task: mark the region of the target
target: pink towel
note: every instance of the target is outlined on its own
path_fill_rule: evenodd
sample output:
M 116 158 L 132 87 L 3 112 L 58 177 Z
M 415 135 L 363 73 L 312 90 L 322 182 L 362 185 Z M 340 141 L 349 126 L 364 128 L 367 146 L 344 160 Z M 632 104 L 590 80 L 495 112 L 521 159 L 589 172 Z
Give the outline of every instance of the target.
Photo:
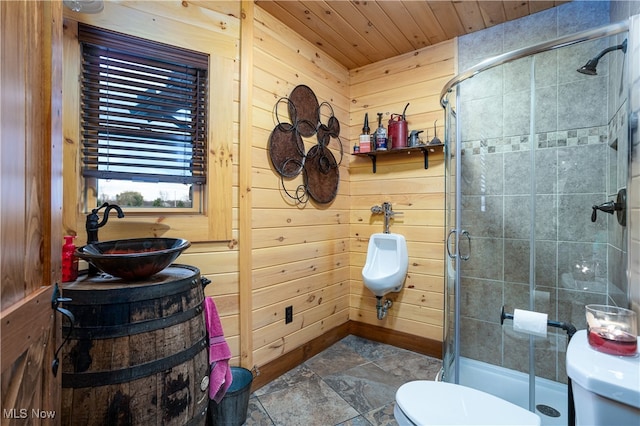
M 232 382 L 232 373 L 229 365 L 229 361 L 231 354 L 229 347 L 224 337 L 224 333 L 220 321 L 214 301 L 211 297 L 205 297 L 204 304 L 204 310 L 205 318 L 209 340 L 209 359 L 210 367 L 209 398 L 219 404 Z

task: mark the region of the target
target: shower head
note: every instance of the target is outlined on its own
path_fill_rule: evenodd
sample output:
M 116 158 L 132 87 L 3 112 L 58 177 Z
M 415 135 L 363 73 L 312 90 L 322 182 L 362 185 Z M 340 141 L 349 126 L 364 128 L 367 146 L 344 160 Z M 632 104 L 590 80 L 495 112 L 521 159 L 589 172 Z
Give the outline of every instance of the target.
M 597 75 L 597 73 L 596 69 L 599 59 L 590 59 L 585 65 L 578 69 L 576 70 L 580 73 L 587 75 Z
M 609 52 L 617 50 L 621 50 L 626 54 L 627 46 L 627 39 L 625 39 L 622 44 L 606 48 L 595 57 L 591 59 L 583 66 L 576 70 L 582 74 L 591 75 L 597 75 L 596 68 L 600 59 Z

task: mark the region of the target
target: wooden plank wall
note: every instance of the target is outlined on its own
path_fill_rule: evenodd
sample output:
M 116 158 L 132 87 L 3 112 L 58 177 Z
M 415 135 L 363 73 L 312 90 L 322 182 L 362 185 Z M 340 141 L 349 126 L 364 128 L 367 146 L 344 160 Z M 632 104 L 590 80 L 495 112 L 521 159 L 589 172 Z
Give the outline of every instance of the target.
M 372 173 L 372 162 L 367 158 L 351 156 L 349 167 L 351 195 L 350 200 L 350 319 L 435 340 L 442 340 L 444 272 L 444 165 L 442 149 L 429 156 L 429 168 L 425 171 L 422 153 L 386 155 L 377 159 L 377 173 Z M 364 115 L 368 113 L 371 132 L 377 127 L 377 112 L 384 113 L 382 122 L 387 128 L 391 113 L 401 114 L 407 103 L 406 117 L 409 130 L 425 130 L 420 136 L 427 141 L 434 137 L 434 124 L 437 119 L 437 137 L 444 139 L 444 114 L 439 102 L 440 91 L 448 80 L 455 76 L 455 41 L 445 42 L 350 71 L 350 133 L 351 147 L 362 131 Z M 392 203 L 393 210 L 401 212 L 392 222 L 390 231 L 406 236 L 409 255 L 409 272 L 404 288 L 400 293 L 390 293 L 387 297 L 395 302 L 384 320 L 377 320 L 375 296 L 362 283 L 361 272 L 365 262 L 369 235 L 383 231 L 383 215 L 372 215 L 370 208 L 386 201 Z
M 240 84 L 252 84 L 250 140 L 239 141 L 239 107 L 233 109 L 233 239 L 225 242 L 196 242 L 179 258 L 179 262 L 196 266 L 214 282 L 206 288 L 206 294 L 214 296 L 233 355 L 232 364 L 240 365 L 240 295 L 242 286 L 251 286 L 249 305 L 252 317 L 251 353 L 241 360 L 244 366 L 264 365 L 351 319 L 441 341 L 443 294 L 443 160 L 441 152 L 431 156 L 429 170 L 424 170 L 422 154 L 391 156 L 378 160 L 378 172 L 373 175 L 368 158 L 355 158 L 349 154 L 361 130 L 364 113 L 369 112 L 371 128 L 375 128 L 376 112 L 385 112 L 385 123 L 392 112 L 400 113 L 408 101 L 407 117 L 410 129 L 432 129 L 434 121 L 438 119 L 438 137 L 443 138 L 443 112 L 438 103 L 440 90 L 453 73 L 454 42 L 447 42 L 349 72 L 296 33 L 258 7 L 253 8 L 252 81 L 240 83 L 239 47 L 240 43 L 240 4 L 235 2 L 184 3 L 110 2 L 94 24 L 104 26 L 128 16 L 146 22 L 171 22 L 172 34 L 198 34 L 192 39 L 203 45 L 233 47 L 233 80 L 228 82 L 236 106 L 240 105 Z M 294 87 L 301 84 L 310 86 L 320 102 L 328 101 L 341 125 L 341 141 L 345 153 L 340 168 L 340 182 L 336 199 L 327 205 L 313 202 L 298 205 L 283 192 L 281 179 L 269 161 L 268 139 L 276 124 L 274 109 L 279 99 L 286 98 Z M 409 276 L 403 291 L 394 296 L 396 303 L 385 320 L 376 320 L 375 300 L 362 285 L 361 275 L 369 234 L 382 231 L 382 219 L 370 215 L 370 206 L 390 201 L 395 210 L 404 212 L 390 228 L 407 236 L 410 259 Z M 251 250 L 251 283 L 239 282 L 241 263 L 238 246 L 240 232 L 239 211 L 239 179 L 240 143 L 250 143 L 251 183 L 250 216 Z M 298 177 L 285 181 L 286 188 L 293 193 L 302 180 Z M 293 306 L 293 322 L 285 325 L 284 316 L 286 306 Z M 333 139 L 330 146 L 337 160 L 341 158 L 337 141 Z M 145 34 L 153 38 L 156 24 L 144 27 Z M 315 138 L 305 138 L 305 150 L 316 144 Z M 279 105 L 281 119 L 287 119 L 286 105 Z M 65 196 L 68 176 L 74 169 L 65 169 Z M 114 237 L 105 228 L 100 238 Z M 321 119 L 326 124 L 328 111 L 325 107 Z M 218 4 L 231 9 L 215 11 Z
M 311 88 L 320 103 L 328 101 L 341 125 L 341 135 L 348 135 L 349 100 L 348 95 L 348 71 L 270 15 L 256 6 L 254 19 L 253 122 L 252 242 L 253 246 L 253 363 L 259 366 L 269 362 L 349 320 L 349 184 L 347 167 L 349 158 L 345 156 L 339 168 L 340 180 L 336 198 L 330 204 L 318 204 L 312 201 L 298 205 L 283 191 L 281 179 L 269 161 L 268 146 L 269 137 L 277 122 L 273 109 L 279 99 L 288 97 L 294 87 L 303 84 Z M 292 193 L 301 182 L 300 176 L 283 181 L 287 190 Z M 287 105 L 283 104 L 277 109 L 280 120 L 288 122 Z M 286 306 L 293 306 L 293 321 L 285 325 L 284 316 Z M 315 137 L 304 138 L 306 152 L 318 142 Z M 330 146 L 338 162 L 340 158 L 337 140 L 333 139 Z M 321 121 L 326 124 L 329 110 L 323 107 Z
M 122 220 L 112 219 L 100 232 L 100 239 L 104 240 L 156 234 L 186 238 L 192 241 L 192 246 L 178 258 L 177 263 L 192 265 L 200 269 L 202 275 L 213 282 L 205 288 L 205 295 L 214 297 L 225 333 L 233 355 L 232 363 L 238 366 L 240 351 L 239 291 L 238 220 L 238 176 L 239 74 L 240 3 L 236 2 L 212 2 L 203 7 L 191 2 L 105 2 L 104 11 L 97 15 L 77 14 L 65 8 L 65 49 L 72 48 L 76 42 L 71 24 L 77 21 L 158 41 L 179 45 L 210 54 L 211 74 L 215 77 L 211 89 L 215 94 L 210 116 L 211 136 L 221 144 L 219 151 L 231 146 L 233 163 L 229 181 L 220 175 L 210 176 L 219 185 L 232 185 L 232 238 L 228 241 L 207 241 L 206 217 L 182 216 L 161 216 L 154 220 L 132 213 Z M 68 90 L 69 85 L 77 87 L 77 78 L 70 60 L 65 60 L 64 118 L 65 148 L 65 166 L 64 173 L 65 187 L 64 224 L 66 233 L 79 235 L 79 241 L 84 240 L 84 215 L 80 213 L 81 197 L 78 180 L 78 119 L 74 112 L 79 107 L 77 90 Z M 227 134 L 227 127 L 233 130 Z

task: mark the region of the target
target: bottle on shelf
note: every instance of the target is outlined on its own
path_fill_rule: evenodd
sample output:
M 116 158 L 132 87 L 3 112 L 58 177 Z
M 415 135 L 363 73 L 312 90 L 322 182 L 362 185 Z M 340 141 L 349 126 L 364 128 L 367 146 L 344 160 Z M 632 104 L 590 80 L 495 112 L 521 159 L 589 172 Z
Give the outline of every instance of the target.
M 377 113 L 378 117 L 378 127 L 375 133 L 375 149 L 381 151 L 387 151 L 387 133 L 386 129 L 382 126 L 382 117 L 383 113 Z
M 364 122 L 362 133 L 359 138 L 359 153 L 367 153 L 372 150 L 371 145 L 371 141 L 370 130 L 368 120 L 368 113 L 365 113 Z

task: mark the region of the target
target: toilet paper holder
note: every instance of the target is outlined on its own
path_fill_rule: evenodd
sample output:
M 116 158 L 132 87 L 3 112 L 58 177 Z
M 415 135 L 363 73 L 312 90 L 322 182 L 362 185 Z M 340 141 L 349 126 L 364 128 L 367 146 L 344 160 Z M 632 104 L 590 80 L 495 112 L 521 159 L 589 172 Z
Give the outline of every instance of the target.
M 567 414 L 568 422 L 567 421 L 568 426 L 575 426 L 575 410 L 573 393 L 571 379 L 567 378 L 568 383 L 567 386 L 567 406 L 568 410 Z M 552 320 L 547 320 L 547 325 L 553 327 L 565 330 L 568 336 L 568 340 L 569 342 L 577 330 L 574 325 L 570 323 Z M 511 313 L 505 313 L 504 304 L 501 309 L 500 323 L 503 325 L 505 319 L 513 320 L 515 316 Z
M 562 329 L 566 331 L 569 339 L 570 340 L 577 331 L 574 325 L 570 323 L 553 320 L 547 320 L 547 325 L 553 327 Z M 506 313 L 503 304 L 501 311 L 500 324 L 503 325 L 505 319 L 513 320 L 515 316 L 511 313 Z

